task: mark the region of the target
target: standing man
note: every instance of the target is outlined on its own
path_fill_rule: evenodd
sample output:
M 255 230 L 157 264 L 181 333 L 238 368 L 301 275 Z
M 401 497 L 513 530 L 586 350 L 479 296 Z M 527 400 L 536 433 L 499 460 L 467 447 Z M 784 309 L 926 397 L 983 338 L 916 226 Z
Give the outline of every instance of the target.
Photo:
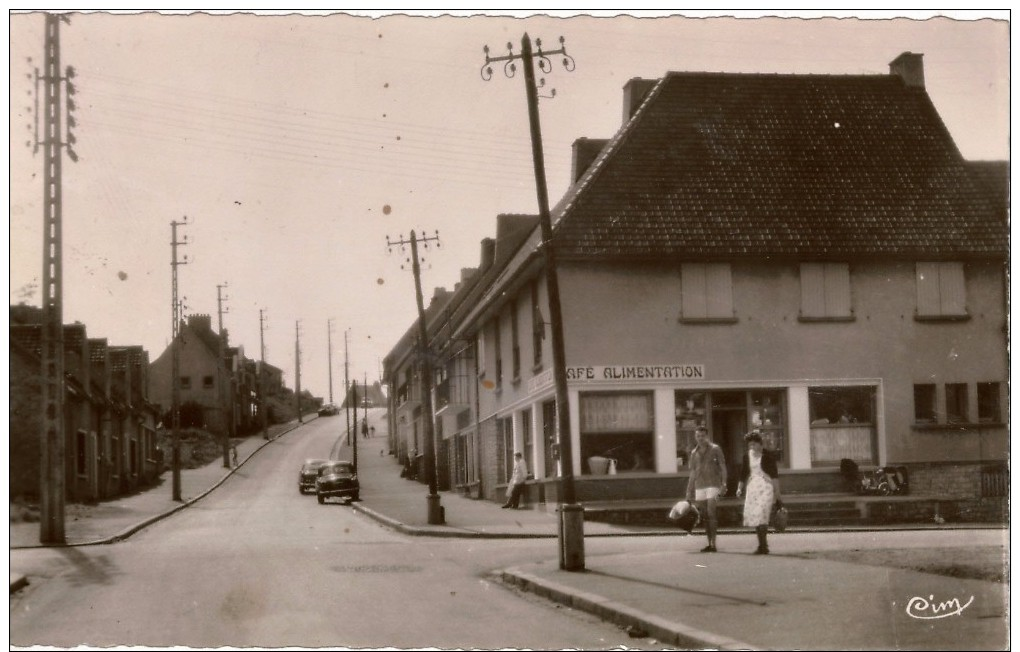
M 516 452 L 514 466 L 509 483 L 508 492 L 508 501 L 501 507 L 505 509 L 508 508 L 518 509 L 521 495 L 523 492 L 528 471 L 521 452 Z
M 697 501 L 706 515 L 706 529 L 708 544 L 701 552 L 716 552 L 717 515 L 716 510 L 717 498 L 725 495 L 727 480 L 727 472 L 723 453 L 720 447 L 712 442 L 707 429 L 700 425 L 695 431 L 696 445 L 690 456 L 690 475 L 685 497 L 688 502 Z

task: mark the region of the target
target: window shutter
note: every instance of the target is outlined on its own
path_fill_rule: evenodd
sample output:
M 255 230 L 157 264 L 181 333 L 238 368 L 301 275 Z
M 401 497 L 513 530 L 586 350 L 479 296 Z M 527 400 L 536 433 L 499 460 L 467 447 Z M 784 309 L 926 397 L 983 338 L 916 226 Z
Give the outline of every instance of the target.
M 938 264 L 929 262 L 917 262 L 916 267 L 917 305 L 917 314 L 925 316 L 941 315 L 940 301 Z
M 819 263 L 802 263 L 800 267 L 802 301 L 801 306 L 801 313 L 807 317 L 820 317 L 825 315 L 825 283 L 823 266 Z
M 728 318 L 733 316 L 732 299 L 732 282 L 729 264 L 706 264 L 706 290 L 707 294 L 706 305 L 707 316 L 714 318 Z
M 826 315 L 832 317 L 847 317 L 851 315 L 850 283 L 848 263 L 829 263 L 824 266 Z
M 688 263 L 683 265 L 681 282 L 682 294 L 682 313 L 684 318 L 703 318 L 707 316 L 705 269 L 703 265 L 699 264 Z
M 966 315 L 966 301 L 965 282 L 963 264 L 954 262 L 939 263 L 939 287 L 941 299 L 941 314 L 948 315 Z

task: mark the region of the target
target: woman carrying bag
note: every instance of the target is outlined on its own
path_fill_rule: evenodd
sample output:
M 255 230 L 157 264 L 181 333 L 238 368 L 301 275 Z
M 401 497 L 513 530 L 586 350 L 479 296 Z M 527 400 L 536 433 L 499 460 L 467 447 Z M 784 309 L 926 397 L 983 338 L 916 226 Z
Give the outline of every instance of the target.
M 763 449 L 763 440 L 758 431 L 751 431 L 743 437 L 748 449 L 743 456 L 740 480 L 737 491 L 738 498 L 746 492 L 743 514 L 743 526 L 756 528 L 758 547 L 753 554 L 768 554 L 767 535 L 770 518 L 774 504 L 781 509 L 780 491 L 777 462 L 773 452 Z

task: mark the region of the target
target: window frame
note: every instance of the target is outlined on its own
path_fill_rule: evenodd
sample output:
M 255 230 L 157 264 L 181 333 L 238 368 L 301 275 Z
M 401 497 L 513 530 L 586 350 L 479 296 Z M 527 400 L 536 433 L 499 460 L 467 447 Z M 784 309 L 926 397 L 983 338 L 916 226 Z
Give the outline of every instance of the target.
M 731 264 L 727 262 L 683 262 L 680 271 L 680 321 L 686 323 L 732 323 L 737 321 L 734 301 L 733 280 Z
M 917 261 L 915 265 L 915 319 L 919 321 L 950 321 L 969 320 L 970 316 L 967 309 L 966 270 L 964 263 L 956 261 Z
M 804 322 L 843 322 L 855 320 L 853 306 L 851 272 L 849 262 L 801 262 L 800 267 L 801 302 L 798 320 Z

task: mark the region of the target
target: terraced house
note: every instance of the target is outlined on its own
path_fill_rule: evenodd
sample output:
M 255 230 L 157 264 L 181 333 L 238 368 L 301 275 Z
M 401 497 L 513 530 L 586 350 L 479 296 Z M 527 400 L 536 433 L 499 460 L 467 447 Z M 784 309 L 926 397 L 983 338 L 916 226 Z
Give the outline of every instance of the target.
M 522 451 L 533 473 L 526 499 L 532 503 L 554 502 L 562 463 L 572 464 L 579 502 L 676 497 L 683 492 L 694 428 L 704 424 L 724 450 L 735 485 L 744 432 L 757 427 L 779 458 L 785 493 L 824 494 L 841 491 L 840 460 L 850 458 L 865 468 L 896 463 L 909 467 L 912 492 L 952 499 L 960 519 L 1001 517 L 1004 500 L 993 496 L 1008 456 L 1006 295 L 1008 163 L 964 161 L 925 89 L 922 54 L 904 53 L 891 62 L 889 75 L 793 75 L 672 72 L 657 80 L 633 79 L 624 88 L 624 125 L 611 139 L 575 141 L 573 184 L 552 211 L 564 326 L 571 431 L 573 459 L 559 460 L 544 270 L 537 227 L 490 273 L 478 277 L 464 308 L 445 321 L 430 319 L 430 351 L 458 349 L 475 364 L 459 374 L 477 395 L 446 440 L 471 431 L 474 454 L 449 455 L 450 476 L 489 500 L 501 500 L 514 450 Z

